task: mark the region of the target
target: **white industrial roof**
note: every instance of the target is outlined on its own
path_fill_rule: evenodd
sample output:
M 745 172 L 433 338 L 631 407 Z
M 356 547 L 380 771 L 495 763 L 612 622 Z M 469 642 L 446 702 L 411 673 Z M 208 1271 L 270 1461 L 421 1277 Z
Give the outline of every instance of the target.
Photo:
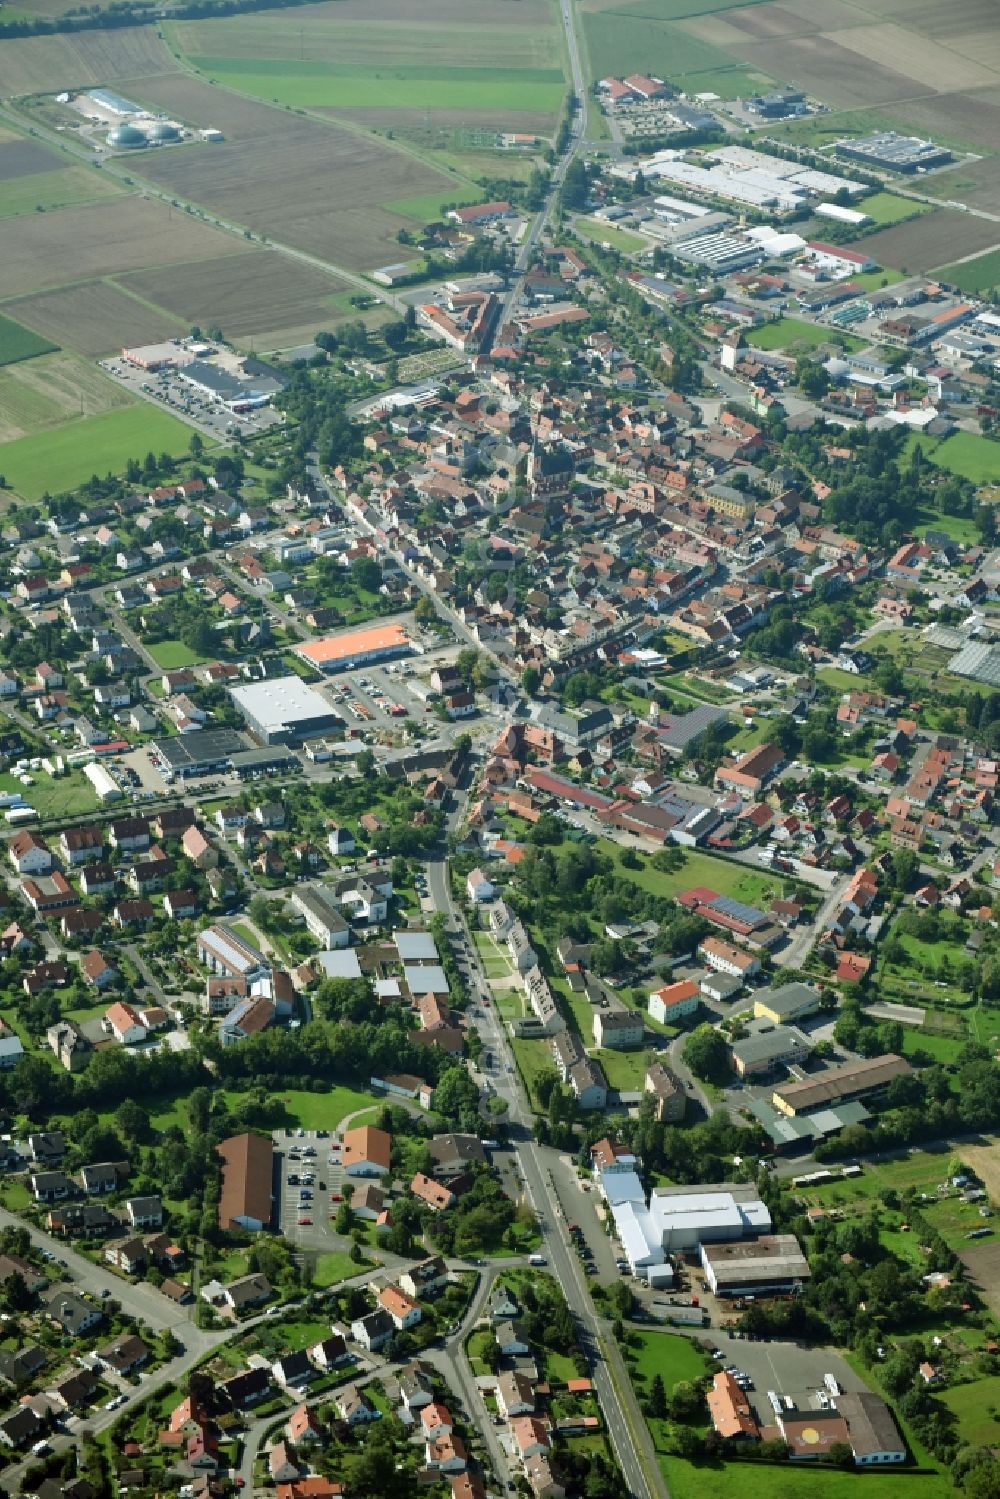
M 601 1188 L 611 1207 L 628 1202 L 645 1205 L 645 1195 L 640 1178 L 635 1171 L 601 1170 Z
M 230 689 L 232 697 L 239 707 L 264 729 L 276 729 L 313 720 L 329 719 L 334 711 L 328 701 L 314 688 L 303 682 L 298 676 L 291 675 L 254 683 L 242 684 Z
M 654 1192 L 650 1204 L 651 1214 L 662 1234 L 689 1234 L 729 1228 L 736 1229 L 747 1228 L 753 1231 L 767 1231 L 771 1225 L 771 1217 L 765 1205 L 759 1200 L 750 1198 L 738 1202 L 730 1190 L 712 1193 L 698 1192 L 661 1196 Z
M 633 1269 L 642 1265 L 664 1263 L 664 1253 L 657 1230 L 648 1208 L 627 1202 L 614 1207 L 613 1212 L 617 1235 L 623 1246 L 626 1257 Z
M 425 961 L 436 962 L 439 956 L 434 937 L 428 932 L 413 932 L 398 930 L 393 932 L 393 938 L 400 960 L 406 963 Z

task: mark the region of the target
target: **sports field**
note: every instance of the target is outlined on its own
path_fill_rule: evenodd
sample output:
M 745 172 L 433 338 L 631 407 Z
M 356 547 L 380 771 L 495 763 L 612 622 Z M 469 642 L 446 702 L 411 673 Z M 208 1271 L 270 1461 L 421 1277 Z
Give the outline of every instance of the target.
M 39 500 L 46 491 L 54 494 L 71 489 L 95 474 L 120 473 L 130 458 L 142 459 L 149 450 L 179 454 L 187 450 L 192 430 L 171 416 L 144 403 L 125 406 L 12 441 L 0 443 L 0 472 L 8 488 L 27 500 Z
M 846 338 L 850 347 L 862 347 L 861 341 L 841 334 L 837 330 L 821 326 L 790 317 L 783 317 L 746 333 L 746 340 L 751 346 L 764 350 L 812 350 L 825 344 L 840 343 Z
M 944 439 L 935 446 L 924 444 L 925 455 L 936 465 L 978 484 L 1000 483 L 1000 442 L 975 433 L 960 431 Z

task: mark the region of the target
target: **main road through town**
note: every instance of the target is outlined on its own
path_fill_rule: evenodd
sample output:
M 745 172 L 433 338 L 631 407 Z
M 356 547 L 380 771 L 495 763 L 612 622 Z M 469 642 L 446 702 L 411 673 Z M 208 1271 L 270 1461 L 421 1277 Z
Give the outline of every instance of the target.
M 487 1046 L 500 1061 L 497 1092 L 507 1103 L 511 1140 L 527 1198 L 539 1217 L 547 1263 L 559 1282 L 569 1308 L 576 1321 L 611 1442 L 625 1480 L 626 1492 L 635 1499 L 670 1499 L 644 1421 L 616 1345 L 601 1328 L 568 1233 L 566 1221 L 556 1205 L 550 1169 L 534 1139 L 532 1113 L 501 1023 L 492 1005 L 486 1005 L 481 1026 Z M 471 971 L 478 973 L 482 994 L 488 992 L 474 945 L 468 941 L 463 922 L 452 901 L 447 860 L 443 855 L 428 863 L 428 885 L 435 909 L 445 914 L 456 946 L 465 948 Z M 457 821 L 458 813 L 453 813 L 449 823 Z

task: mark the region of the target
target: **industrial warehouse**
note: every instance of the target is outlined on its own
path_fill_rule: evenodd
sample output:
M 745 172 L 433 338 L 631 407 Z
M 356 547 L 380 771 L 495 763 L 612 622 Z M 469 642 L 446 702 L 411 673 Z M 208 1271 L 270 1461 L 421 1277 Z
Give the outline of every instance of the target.
M 283 677 L 237 686 L 230 689 L 230 695 L 243 716 L 250 732 L 264 745 L 299 745 L 307 738 L 325 736 L 343 729 L 344 721 L 316 688 L 309 686 L 293 674 Z

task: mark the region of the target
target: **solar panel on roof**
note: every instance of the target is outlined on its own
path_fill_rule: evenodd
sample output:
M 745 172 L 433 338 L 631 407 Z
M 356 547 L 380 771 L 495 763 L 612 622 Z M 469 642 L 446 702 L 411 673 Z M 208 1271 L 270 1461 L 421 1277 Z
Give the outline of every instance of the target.
M 719 896 L 712 903 L 712 909 L 737 921 L 753 927 L 765 924 L 768 918 L 758 909 L 727 896 Z

